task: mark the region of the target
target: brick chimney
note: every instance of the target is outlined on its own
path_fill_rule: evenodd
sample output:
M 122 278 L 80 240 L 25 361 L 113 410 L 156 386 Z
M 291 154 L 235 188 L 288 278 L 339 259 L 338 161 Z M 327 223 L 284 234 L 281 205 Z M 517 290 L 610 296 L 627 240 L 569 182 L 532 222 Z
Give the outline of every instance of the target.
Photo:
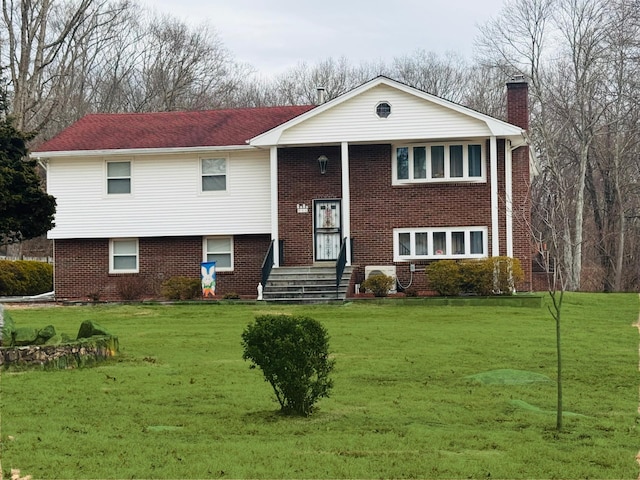
M 529 112 L 528 89 L 528 84 L 522 75 L 515 75 L 507 84 L 507 122 L 520 127 L 526 130 L 529 128 Z

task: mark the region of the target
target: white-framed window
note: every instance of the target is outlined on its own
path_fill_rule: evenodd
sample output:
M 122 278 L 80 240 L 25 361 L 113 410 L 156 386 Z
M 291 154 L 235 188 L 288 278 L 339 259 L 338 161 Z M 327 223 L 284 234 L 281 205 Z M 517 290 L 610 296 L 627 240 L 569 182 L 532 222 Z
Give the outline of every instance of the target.
M 414 145 L 397 145 L 393 151 L 393 183 L 398 184 L 452 181 L 459 182 L 486 182 L 485 153 L 483 144 L 479 142 L 451 142 Z
M 106 173 L 107 183 L 106 190 L 108 195 L 129 194 L 131 193 L 132 174 L 131 161 L 108 161 L 106 164 Z
M 111 239 L 109 245 L 109 273 L 138 273 L 139 269 L 139 246 L 137 237 L 132 239 Z
M 227 236 L 212 236 L 203 238 L 203 261 L 207 262 L 216 261 L 216 271 L 233 271 L 233 252 L 234 248 L 233 243 L 233 237 Z
M 394 261 L 399 262 L 403 261 L 428 259 L 482 258 L 488 256 L 488 227 L 475 227 L 422 228 L 402 228 L 394 229 Z
M 216 191 L 225 191 L 227 187 L 226 179 L 227 175 L 227 158 L 200 158 L 201 180 L 201 188 L 203 192 Z

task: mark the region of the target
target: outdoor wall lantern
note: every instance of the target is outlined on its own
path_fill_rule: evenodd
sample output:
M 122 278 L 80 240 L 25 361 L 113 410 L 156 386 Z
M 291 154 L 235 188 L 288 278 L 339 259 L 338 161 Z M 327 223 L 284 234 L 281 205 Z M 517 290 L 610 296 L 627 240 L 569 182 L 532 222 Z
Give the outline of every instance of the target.
M 326 172 L 326 171 L 328 160 L 327 156 L 323 155 L 322 154 L 319 158 L 318 156 L 318 161 L 320 169 L 320 172 L 323 176 Z

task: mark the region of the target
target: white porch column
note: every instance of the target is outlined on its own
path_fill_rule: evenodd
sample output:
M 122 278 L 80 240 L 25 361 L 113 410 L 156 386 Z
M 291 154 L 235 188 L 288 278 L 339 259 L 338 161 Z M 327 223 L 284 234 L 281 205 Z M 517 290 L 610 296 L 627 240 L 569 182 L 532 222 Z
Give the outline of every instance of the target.
M 278 205 L 278 160 L 277 147 L 273 145 L 270 149 L 270 169 L 271 219 L 271 237 L 274 242 L 274 254 L 273 259 L 274 263 L 274 267 L 279 267 L 279 234 Z
M 505 196 L 506 218 L 506 255 L 513 258 L 513 207 L 512 200 L 513 202 L 512 191 L 512 155 L 511 142 L 506 140 L 505 147 Z
M 349 151 L 347 142 L 341 142 L 341 160 L 342 182 L 342 202 L 343 224 L 343 233 L 342 238 L 347 237 L 346 250 L 346 265 L 351 265 L 351 243 L 350 239 L 351 235 L 350 230 L 350 187 L 349 180 L 350 176 L 349 171 Z
M 490 136 L 490 165 L 491 187 L 491 221 L 492 243 L 491 256 L 499 256 L 499 213 L 498 190 L 498 176 L 497 153 L 497 138 L 494 136 Z

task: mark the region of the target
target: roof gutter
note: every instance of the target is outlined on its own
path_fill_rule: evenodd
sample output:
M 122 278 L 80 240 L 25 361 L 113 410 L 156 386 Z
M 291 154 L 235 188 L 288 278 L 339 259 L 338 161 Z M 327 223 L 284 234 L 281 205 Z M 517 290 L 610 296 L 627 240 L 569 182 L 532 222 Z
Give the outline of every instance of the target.
M 118 155 L 126 156 L 143 155 L 172 154 L 183 154 L 204 153 L 214 151 L 239 151 L 256 150 L 256 147 L 248 145 L 235 145 L 231 146 L 210 146 L 188 147 L 156 148 L 111 149 L 91 150 L 55 151 L 39 151 L 31 152 L 30 156 L 40 161 L 44 159 L 67 157 L 80 157 L 93 156 Z

